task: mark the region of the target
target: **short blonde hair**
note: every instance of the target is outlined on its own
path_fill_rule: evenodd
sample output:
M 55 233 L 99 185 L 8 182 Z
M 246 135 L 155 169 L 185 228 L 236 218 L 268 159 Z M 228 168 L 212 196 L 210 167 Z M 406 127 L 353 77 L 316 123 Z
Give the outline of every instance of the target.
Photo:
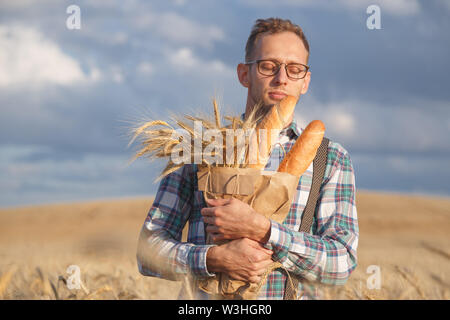
M 289 31 L 295 33 L 302 40 L 303 44 L 306 49 L 308 53 L 308 60 L 309 56 L 309 44 L 300 26 L 293 24 L 290 20 L 286 19 L 276 18 L 270 18 L 266 19 L 257 19 L 253 27 L 249 37 L 246 44 L 245 51 L 245 58 L 246 62 L 251 60 L 251 55 L 254 48 L 256 42 L 259 36 L 264 33 L 268 33 L 272 34 Z

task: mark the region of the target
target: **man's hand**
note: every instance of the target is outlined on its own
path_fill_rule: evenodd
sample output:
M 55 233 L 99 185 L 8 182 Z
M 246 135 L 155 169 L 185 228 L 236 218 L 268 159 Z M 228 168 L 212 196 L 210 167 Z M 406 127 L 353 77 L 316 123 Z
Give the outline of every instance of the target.
M 212 235 L 213 241 L 247 238 L 263 243 L 267 242 L 270 236 L 270 232 L 271 224 L 269 219 L 258 213 L 246 203 L 234 198 L 228 199 L 216 199 L 206 200 L 211 207 L 202 209 L 201 214 L 203 215 L 204 223 L 208 224 L 206 231 Z
M 272 262 L 271 256 L 273 252 L 263 247 L 260 243 L 243 237 L 242 239 L 234 240 L 220 246 L 211 247 L 208 251 L 206 259 L 208 272 L 223 272 L 227 274 L 233 279 L 256 283 L 261 280 L 261 276 Z

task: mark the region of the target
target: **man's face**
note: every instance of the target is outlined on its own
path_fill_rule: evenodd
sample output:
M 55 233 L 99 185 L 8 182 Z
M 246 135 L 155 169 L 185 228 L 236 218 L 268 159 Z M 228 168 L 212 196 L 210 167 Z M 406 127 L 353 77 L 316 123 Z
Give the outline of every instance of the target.
M 274 34 L 263 34 L 257 40 L 251 58 L 253 60 L 269 59 L 284 63 L 276 74 L 271 76 L 266 76 L 259 73 L 257 64 L 246 65 L 241 63 L 238 67 L 238 74 L 241 84 L 248 89 L 247 110 L 252 107 L 261 100 L 266 110 L 283 99 L 287 94 L 298 98 L 307 91 L 310 79 L 310 72 L 302 79 L 295 80 L 288 77 L 285 68 L 285 64 L 294 63 L 301 63 L 306 65 L 308 53 L 305 48 L 300 38 L 294 32 L 283 32 Z

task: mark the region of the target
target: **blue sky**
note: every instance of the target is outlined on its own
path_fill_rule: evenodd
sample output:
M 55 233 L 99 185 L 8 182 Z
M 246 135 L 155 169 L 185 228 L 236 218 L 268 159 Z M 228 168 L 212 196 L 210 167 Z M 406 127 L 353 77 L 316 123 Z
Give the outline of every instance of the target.
M 290 19 L 302 27 L 310 43 L 311 84 L 308 93 L 300 98 L 295 117 L 303 127 L 312 119 L 321 119 L 327 127 L 326 136 L 339 143 L 350 153 L 356 173 L 357 189 L 377 190 L 449 196 L 450 118 L 450 2 L 443 0 L 420 1 L 416 0 L 370 1 L 340 0 L 336 1 L 288 0 L 277 1 L 259 0 L 207 1 L 200 0 L 152 1 L 85 1 L 24 0 L 0 2 L 0 206 L 8 206 L 154 194 L 157 188 L 154 181 L 164 164 L 138 160 L 128 167 L 127 163 L 135 148 L 127 148 L 129 127 L 138 119 L 149 118 L 167 119 L 171 113 L 192 113 L 198 110 L 210 112 L 212 96 L 216 95 L 223 109 L 231 113 L 241 112 L 245 105 L 247 91 L 237 82 L 236 65 L 243 60 L 245 43 L 255 19 L 275 16 Z M 66 26 L 67 6 L 77 4 L 81 11 L 81 30 L 69 30 Z M 366 7 L 377 3 L 381 12 L 381 30 L 368 30 Z

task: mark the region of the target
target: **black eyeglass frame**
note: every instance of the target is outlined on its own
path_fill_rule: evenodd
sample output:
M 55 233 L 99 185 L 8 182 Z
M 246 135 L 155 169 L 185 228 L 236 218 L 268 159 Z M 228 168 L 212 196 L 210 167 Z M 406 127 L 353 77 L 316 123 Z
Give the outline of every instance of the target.
M 282 64 L 286 65 L 285 66 L 286 75 L 291 79 L 294 80 L 299 80 L 305 78 L 310 68 L 310 66 L 305 65 L 301 63 L 292 63 L 288 64 L 284 63 L 281 63 L 275 60 L 269 59 L 258 59 L 260 60 L 255 60 L 243 63 L 246 65 L 248 65 L 256 63 L 257 65 L 257 69 L 259 73 L 265 76 L 272 76 L 276 75 L 279 71 L 281 67 Z M 303 77 L 299 78 L 291 77 L 289 74 L 287 67 L 289 65 L 300 65 L 306 68 Z M 263 61 L 268 61 L 273 62 L 278 66 L 276 70 L 273 74 L 265 74 L 260 71 L 260 62 L 265 62 Z

